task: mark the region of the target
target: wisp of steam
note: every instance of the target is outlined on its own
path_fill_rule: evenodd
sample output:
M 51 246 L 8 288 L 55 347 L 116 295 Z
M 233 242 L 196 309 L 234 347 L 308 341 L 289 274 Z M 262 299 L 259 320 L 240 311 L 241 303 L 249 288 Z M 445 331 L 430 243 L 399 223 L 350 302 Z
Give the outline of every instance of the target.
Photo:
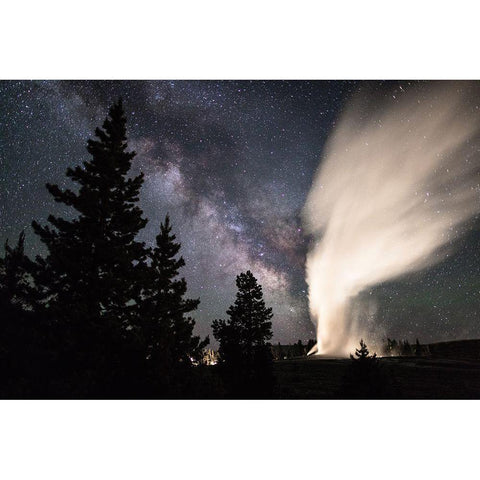
M 442 260 L 454 241 L 464 229 L 466 222 L 480 210 L 478 179 L 479 164 L 477 151 L 480 113 L 469 100 L 469 95 L 458 91 L 458 85 L 437 85 L 429 94 L 405 93 L 400 97 L 373 107 L 357 100 L 347 107 L 329 139 L 303 211 L 304 226 L 313 239 L 306 261 L 306 278 L 309 288 L 310 315 L 317 327 L 317 349 L 320 354 L 345 355 L 352 352 L 362 336 L 368 340 L 368 334 L 352 307 L 361 292 L 370 287 L 431 265 Z

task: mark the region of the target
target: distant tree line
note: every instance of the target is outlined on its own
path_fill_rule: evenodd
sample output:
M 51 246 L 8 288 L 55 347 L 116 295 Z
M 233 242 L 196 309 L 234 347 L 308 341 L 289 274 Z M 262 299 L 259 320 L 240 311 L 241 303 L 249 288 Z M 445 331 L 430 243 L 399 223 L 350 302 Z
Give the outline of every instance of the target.
M 316 343 L 315 339 L 309 339 L 305 345 L 300 338 L 296 343 L 285 345 L 281 345 L 279 341 L 276 345 L 272 345 L 272 352 L 274 360 L 278 360 L 293 359 L 291 358 L 306 356 Z
M 79 166 L 67 170 L 66 175 L 75 185 L 75 189 L 61 189 L 58 185 L 46 184 L 54 201 L 74 210 L 77 216 L 65 218 L 50 215 L 46 226 L 33 221 L 33 228 L 48 252 L 32 260 L 25 255 L 25 234 L 21 232 L 15 247 L 6 242 L 4 255 L 0 259 L 0 396 L 4 398 L 148 398 L 208 396 L 208 377 L 202 377 L 194 365 L 201 364 L 208 338 L 202 339 L 192 333 L 195 323 L 190 314 L 198 308 L 199 300 L 186 297 L 187 283 L 178 273 L 185 264 L 168 215 L 160 225 L 154 244 L 150 247 L 136 238 L 148 222 L 138 204 L 140 190 L 144 180 L 143 174 L 132 176 L 130 170 L 135 154 L 127 149 L 126 120 L 121 99 L 111 107 L 102 128 L 96 128 L 94 139 L 88 141 L 87 149 L 91 158 Z M 235 303 L 228 311 L 229 321 L 215 321 L 213 327 L 215 338 L 219 339 L 222 367 L 239 377 L 225 388 L 226 394 L 237 395 L 241 385 L 271 384 L 269 348 L 267 341 L 271 336 L 271 310 L 264 306 L 261 289 L 250 271 L 237 277 L 239 292 Z
M 391 356 L 421 356 L 429 354 L 429 350 L 427 345 L 421 345 L 417 337 L 415 344 L 411 345 L 408 340 L 400 340 L 398 341 L 394 339 L 386 338 L 383 347 L 383 351 L 384 355 Z

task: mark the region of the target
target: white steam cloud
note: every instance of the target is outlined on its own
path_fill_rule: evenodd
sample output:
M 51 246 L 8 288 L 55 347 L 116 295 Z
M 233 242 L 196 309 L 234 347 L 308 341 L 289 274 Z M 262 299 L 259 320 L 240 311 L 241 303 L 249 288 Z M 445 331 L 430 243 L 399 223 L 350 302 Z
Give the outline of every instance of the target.
M 461 226 L 480 210 L 478 187 L 478 151 L 479 113 L 469 102 L 467 96 L 450 85 L 436 88 L 427 95 L 423 94 L 420 101 L 418 95 L 403 93 L 401 98 L 370 110 L 357 101 L 347 108 L 329 140 L 303 211 L 305 229 L 315 238 L 307 257 L 306 270 L 311 318 L 317 325 L 318 353 L 344 355 L 353 351 L 361 336 L 367 336 L 366 327 L 355 313 L 359 309 L 355 297 L 367 288 L 431 265 L 441 260 L 453 241 L 461 234 Z

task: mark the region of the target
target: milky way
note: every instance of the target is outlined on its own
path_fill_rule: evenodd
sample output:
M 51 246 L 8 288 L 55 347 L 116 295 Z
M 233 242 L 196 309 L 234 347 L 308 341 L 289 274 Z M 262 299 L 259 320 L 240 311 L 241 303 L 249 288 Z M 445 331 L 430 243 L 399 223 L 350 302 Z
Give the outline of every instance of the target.
M 267 303 L 273 307 L 274 341 L 289 342 L 316 336 L 308 314 L 307 289 L 304 279 L 305 257 L 310 239 L 303 233 L 300 215 L 324 146 L 349 98 L 362 93 L 380 99 L 399 97 L 407 90 L 419 87 L 411 82 L 272 82 L 190 81 L 106 82 L 2 81 L 0 85 L 0 241 L 16 238 L 23 228 L 27 231 L 28 252 L 32 255 L 43 250 L 29 227 L 33 218 L 44 223 L 49 213 L 71 216 L 70 210 L 53 202 L 45 188 L 45 182 L 69 185 L 64 170 L 88 158 L 85 147 L 95 128 L 101 125 L 111 103 L 122 95 L 127 115 L 129 144 L 137 153 L 133 168 L 146 174 L 140 203 L 149 222 L 141 238 L 151 243 L 165 214 L 169 213 L 186 262 L 183 273 L 187 280 L 190 296 L 200 298 L 201 304 L 195 315 L 198 334 L 209 334 L 212 320 L 224 316 L 235 295 L 235 275 L 250 268 L 263 286 Z M 367 294 L 378 298 L 379 325 L 391 336 L 418 337 L 423 341 L 480 336 L 476 313 L 479 301 L 480 277 L 480 235 L 473 224 L 471 233 L 447 260 L 433 269 L 373 288 Z M 428 83 L 417 89 L 420 100 Z

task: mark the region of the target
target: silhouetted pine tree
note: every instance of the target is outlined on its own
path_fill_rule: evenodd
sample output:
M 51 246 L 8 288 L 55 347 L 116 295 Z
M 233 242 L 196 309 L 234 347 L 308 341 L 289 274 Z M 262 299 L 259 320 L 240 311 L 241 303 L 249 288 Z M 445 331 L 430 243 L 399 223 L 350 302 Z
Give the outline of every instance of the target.
M 369 354 L 369 351 L 367 346 L 365 342 L 361 338 L 360 343 L 360 349 L 356 349 L 355 351 L 355 355 L 354 357 L 351 353 L 350 356 L 351 360 L 355 362 L 368 363 L 376 363 L 377 361 L 376 356 L 376 352 L 372 355 Z
M 400 342 L 400 348 L 402 357 L 403 356 L 408 356 L 412 355 L 412 347 L 407 339 L 402 342 Z
M 95 395 L 107 396 L 118 380 L 116 376 L 125 373 L 133 362 L 126 352 L 126 336 L 134 338 L 130 329 L 135 320 L 141 285 L 137 280 L 143 271 L 146 252 L 143 244 L 134 239 L 147 222 L 137 204 L 140 188 L 143 182 L 143 174 L 132 178 L 128 176 L 135 152 L 129 152 L 126 139 L 126 121 L 121 99 L 111 107 L 102 129 L 97 128 L 95 132 L 97 139 L 88 141 L 87 149 L 92 158 L 81 166 L 68 169 L 66 175 L 79 186 L 78 191 L 62 190 L 56 185 L 46 184 L 55 201 L 75 209 L 78 217 L 68 220 L 51 215 L 47 218 L 53 228 L 33 222 L 33 228 L 48 249 L 46 258 L 37 257 L 36 281 L 45 296 L 45 301 L 51 316 L 64 327 L 63 343 L 70 359 L 76 356 L 74 368 L 78 377 L 79 396 L 95 390 Z
M 299 339 L 297 343 L 295 345 L 295 355 L 298 356 L 302 356 L 305 354 L 304 349 L 304 347 L 302 341 Z
M 271 347 L 268 341 L 272 336 L 272 309 L 265 306 L 262 289 L 251 272 L 248 271 L 237 276 L 236 283 L 238 290 L 235 303 L 226 311 L 230 318 L 226 320 L 214 320 L 212 326 L 214 338 L 221 344 L 219 350 L 225 375 L 229 382 L 232 395 L 237 397 L 248 396 L 254 396 L 258 397 L 270 395 L 273 384 L 272 359 Z
M 387 376 L 380 366 L 375 353 L 371 355 L 365 342 L 361 338 L 360 343 L 360 348 L 355 350 L 355 355 L 350 355 L 351 362 L 347 369 L 339 396 L 343 398 L 373 399 L 378 398 L 389 398 L 392 394 L 390 383 Z
M 415 355 L 417 356 L 421 356 L 422 354 L 422 348 L 419 342 L 418 338 L 416 339 L 415 350 Z
M 314 339 L 309 339 L 307 343 L 306 349 L 307 353 L 315 346 L 316 342 Z
M 5 255 L 0 260 L 0 398 L 27 398 L 48 396 L 50 384 L 49 372 L 53 355 L 49 353 L 52 344 L 47 344 L 49 331 L 45 320 L 38 310 L 37 297 L 31 274 L 32 263 L 24 253 L 25 234 L 21 232 L 16 247 L 11 247 L 7 241 L 5 245 Z
M 147 270 L 145 283 L 140 306 L 140 328 L 146 341 L 149 364 L 163 375 L 175 374 L 175 370 L 180 366 L 191 366 L 192 360 L 199 361 L 202 355 L 202 350 L 209 342 L 208 337 L 201 342 L 199 337 L 193 335 L 195 321 L 187 314 L 197 309 L 199 303 L 199 299 L 184 299 L 188 287 L 184 278 L 177 278 L 180 270 L 185 264 L 183 257 L 176 258 L 182 244 L 175 242 L 177 236 L 173 235 L 168 214 L 160 227 L 160 231 L 156 238 L 156 246 L 149 251 L 150 264 Z
M 383 349 L 384 354 L 389 355 L 391 356 L 395 354 L 394 350 L 395 346 L 395 340 L 391 340 L 391 339 L 387 337 L 384 342 Z
M 281 342 L 278 342 L 277 349 L 277 359 L 279 360 L 283 360 L 284 354 L 283 349 L 280 343 Z
M 12 248 L 7 240 L 4 245 L 5 251 L 5 256 L 0 259 L 0 307 L 4 315 L 8 312 L 12 314 L 16 312 L 33 310 L 33 308 L 36 297 L 30 272 L 30 262 L 24 252 L 25 233 L 22 231 L 19 236 L 16 246 Z

